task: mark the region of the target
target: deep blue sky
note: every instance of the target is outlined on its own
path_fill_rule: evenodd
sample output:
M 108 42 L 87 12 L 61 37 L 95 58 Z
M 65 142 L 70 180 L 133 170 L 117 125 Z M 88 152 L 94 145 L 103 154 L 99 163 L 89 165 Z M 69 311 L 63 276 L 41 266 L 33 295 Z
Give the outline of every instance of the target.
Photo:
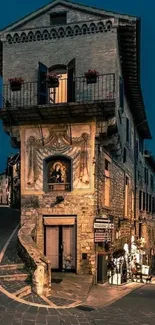
M 142 87 L 147 114 L 153 138 L 155 140 L 155 130 L 154 121 L 155 117 L 154 106 L 155 84 L 155 24 L 154 19 L 155 5 L 155 1 L 149 0 L 130 0 L 126 1 L 122 0 L 83 0 L 79 1 L 74 2 L 80 2 L 87 5 L 102 8 L 106 10 L 110 10 L 123 13 L 134 15 L 141 17 L 142 21 L 142 28 L 141 47 L 142 51 L 141 58 L 141 75 Z M 42 6 L 46 5 L 50 1 L 42 0 L 28 0 L 24 1 L 18 0 L 1 0 L 0 21 L 0 29 L 32 12 Z M 0 172 L 4 170 L 6 162 L 6 158 L 8 154 L 14 152 L 10 145 L 9 137 L 2 131 L 2 127 L 0 123 Z M 155 153 L 154 142 L 152 140 L 147 143 L 148 147 Z

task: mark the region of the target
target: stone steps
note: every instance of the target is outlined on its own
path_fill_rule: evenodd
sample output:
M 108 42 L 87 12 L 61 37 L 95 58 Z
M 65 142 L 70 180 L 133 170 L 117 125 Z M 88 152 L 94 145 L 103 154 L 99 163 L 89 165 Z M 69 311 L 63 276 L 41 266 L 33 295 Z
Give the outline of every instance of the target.
M 0 275 L 0 282 L 1 280 L 6 281 L 22 281 L 29 280 L 29 276 L 30 278 L 29 274 L 25 273 L 17 273 L 13 274 L 10 274 Z
M 13 294 L 17 297 L 22 298 L 30 294 L 31 294 L 32 290 L 31 291 L 31 287 L 32 286 L 28 285 L 24 287 L 23 287 L 15 292 Z
M 18 264 L 4 264 L 0 265 L 0 273 L 1 271 L 10 270 L 19 270 L 24 269 L 25 265 L 22 263 Z

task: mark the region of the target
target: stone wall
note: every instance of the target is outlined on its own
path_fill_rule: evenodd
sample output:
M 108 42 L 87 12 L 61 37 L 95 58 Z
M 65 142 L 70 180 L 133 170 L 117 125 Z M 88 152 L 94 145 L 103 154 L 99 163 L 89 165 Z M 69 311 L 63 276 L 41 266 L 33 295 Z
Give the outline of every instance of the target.
M 98 187 L 97 194 L 97 204 L 99 208 L 100 214 L 111 215 L 114 219 L 114 225 L 113 242 L 117 241 L 117 239 L 123 238 L 129 240 L 131 233 L 131 228 L 133 221 L 133 195 L 132 197 L 134 179 L 130 176 L 129 180 L 128 199 L 127 216 L 125 216 L 125 178 L 130 175 L 127 174 L 125 166 L 123 167 L 121 161 L 116 161 L 112 156 L 107 154 L 103 149 L 99 154 L 99 158 L 97 159 L 97 151 L 96 154 L 96 160 L 98 161 L 98 167 L 99 173 L 96 166 L 96 187 Z M 109 169 L 110 173 L 110 202 L 109 207 L 104 206 L 105 185 L 104 164 L 104 158 L 110 161 Z
M 72 215 L 76 216 L 77 234 L 77 272 L 82 273 L 95 274 L 95 255 L 94 238 L 94 234 L 93 225 L 95 212 L 94 203 L 94 196 L 89 194 L 77 195 L 66 193 L 63 194 L 64 201 L 51 209 L 51 203 L 53 203 L 58 195 L 63 193 L 58 193 L 47 194 L 38 196 L 37 198 L 39 202 L 39 208 L 32 210 L 26 212 L 28 213 L 22 213 L 22 223 L 27 224 L 31 223 L 33 219 L 33 211 L 37 216 L 35 221 L 36 227 L 36 243 L 38 248 L 43 255 L 44 253 L 44 235 L 43 216 L 72 216 Z M 87 253 L 87 259 L 85 260 L 82 259 L 82 253 Z M 22 202 L 24 202 L 28 199 L 26 195 L 22 197 Z
M 26 209 L 25 212 L 23 208 L 22 213 L 21 227 L 18 233 L 18 252 L 29 271 L 32 278 L 32 289 L 35 293 L 40 294 L 48 295 L 50 291 L 51 287 L 51 270 L 50 263 L 44 255 L 39 251 L 37 246 L 34 240 L 36 236 L 35 232 L 36 228 L 37 211 L 33 209 Z
M 100 72 L 100 74 L 115 73 L 115 52 L 117 36 L 117 33 L 111 31 L 106 33 L 96 34 L 81 35 L 70 38 L 54 39 L 47 41 L 19 43 L 13 44 L 4 43 L 3 58 L 4 56 L 3 65 L 3 73 L 4 83 L 8 83 L 8 78 L 21 76 L 26 82 L 36 82 L 38 78 L 38 63 L 39 61 L 46 65 L 48 68 L 57 64 L 62 64 L 66 65 L 75 58 L 76 64 L 76 77 L 83 76 L 88 69 L 94 69 Z M 91 46 L 94 42 L 95 46 Z

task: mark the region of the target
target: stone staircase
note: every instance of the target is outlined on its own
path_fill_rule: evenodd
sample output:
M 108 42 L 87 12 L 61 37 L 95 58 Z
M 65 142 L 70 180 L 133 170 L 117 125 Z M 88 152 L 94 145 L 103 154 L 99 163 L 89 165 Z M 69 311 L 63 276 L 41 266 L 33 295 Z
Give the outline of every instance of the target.
M 20 263 L 21 264 L 12 264 L 0 265 L 0 285 L 6 289 L 8 291 L 16 296 L 20 298 L 22 298 L 30 294 L 31 292 L 31 286 L 30 275 L 26 269 L 24 264 Z

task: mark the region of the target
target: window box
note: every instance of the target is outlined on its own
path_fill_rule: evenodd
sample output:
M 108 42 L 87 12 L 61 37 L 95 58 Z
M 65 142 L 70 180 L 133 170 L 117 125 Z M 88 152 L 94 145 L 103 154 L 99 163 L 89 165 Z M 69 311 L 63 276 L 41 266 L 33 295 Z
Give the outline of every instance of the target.
M 85 73 L 85 76 L 87 84 L 93 84 L 97 82 L 98 72 L 94 70 L 87 70 L 89 71 Z
M 54 74 L 50 74 L 52 73 L 46 75 L 46 81 L 49 89 L 50 88 L 55 88 L 59 87 L 59 81 L 60 75 Z
M 21 89 L 22 83 L 25 81 L 21 78 L 11 78 L 9 79 L 10 85 L 10 89 L 13 91 L 20 91 Z
M 52 79 L 48 81 L 48 88 L 55 88 L 59 87 L 59 80 L 55 78 L 55 79 L 52 80 Z

